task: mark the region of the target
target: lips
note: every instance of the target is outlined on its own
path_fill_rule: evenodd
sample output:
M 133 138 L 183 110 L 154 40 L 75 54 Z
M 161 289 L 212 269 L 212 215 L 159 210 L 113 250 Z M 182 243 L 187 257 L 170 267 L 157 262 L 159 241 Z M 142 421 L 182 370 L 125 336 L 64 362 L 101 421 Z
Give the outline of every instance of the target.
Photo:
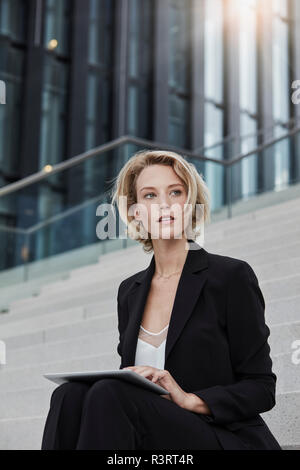
M 169 219 L 174 220 L 174 217 L 170 215 L 171 216 L 160 216 L 159 220 L 157 221 L 161 222 L 163 220 L 161 219 L 168 220 Z

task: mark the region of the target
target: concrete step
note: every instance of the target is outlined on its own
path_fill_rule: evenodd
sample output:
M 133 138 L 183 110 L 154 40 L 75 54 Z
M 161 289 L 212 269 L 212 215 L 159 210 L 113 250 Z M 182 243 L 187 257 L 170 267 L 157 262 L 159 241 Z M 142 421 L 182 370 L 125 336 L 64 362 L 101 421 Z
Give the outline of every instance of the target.
M 276 395 L 276 404 L 272 410 L 261 414 L 262 417 L 266 422 L 272 432 L 279 442 L 283 449 L 289 449 L 293 450 L 300 449 L 300 415 L 299 411 L 300 407 L 300 388 L 299 390 L 280 394 L 280 393 Z
M 86 287 L 82 289 L 77 288 L 74 297 L 65 293 L 60 295 L 55 298 L 51 299 L 51 303 L 42 298 L 35 300 L 30 307 L 20 309 L 11 313 L 10 321 L 5 321 L 5 317 L 0 317 L 1 331 L 1 336 L 4 338 L 11 335 L 14 330 L 14 323 L 18 321 L 23 321 L 28 320 L 27 314 L 30 312 L 31 317 L 35 311 L 34 318 L 26 324 L 26 328 L 30 328 L 31 323 L 38 321 L 37 312 L 42 316 L 42 322 L 47 320 L 43 319 L 47 313 L 56 312 L 72 308 L 73 305 L 82 306 L 93 301 L 99 300 L 108 302 L 111 301 L 111 306 L 115 305 L 114 309 L 117 310 L 117 286 L 110 287 L 100 286 L 96 283 L 91 285 L 88 290 Z M 284 297 L 288 297 L 292 296 L 296 293 L 300 293 L 300 274 L 273 279 L 269 281 L 258 281 L 266 303 Z M 57 317 L 52 317 L 54 322 Z M 281 321 L 285 320 L 283 317 Z
M 41 450 L 42 438 L 44 426 L 45 426 L 46 416 L 27 416 L 24 418 L 8 418 L 0 421 L 1 430 L 0 439 L 1 450 Z
M 30 280 L 22 282 L 12 285 L 2 287 L 0 282 L 0 312 L 7 310 L 12 299 L 16 300 L 18 299 L 31 298 L 36 295 L 40 293 L 43 285 L 45 284 L 58 282 L 66 279 L 69 277 L 69 273 L 68 272 L 64 273 L 54 273 L 39 279 Z
M 52 388 L 44 389 L 39 388 L 12 393 L 10 401 L 14 404 L 11 416 L 6 418 L 0 418 L 1 438 L 1 449 L 6 450 L 40 450 L 42 441 L 43 432 L 50 404 L 51 393 L 57 385 Z M 275 407 L 271 410 L 265 413 L 260 414 L 283 449 L 295 450 L 300 448 L 300 420 L 298 411 L 300 400 L 300 391 L 291 393 L 277 394 Z M 17 402 L 19 404 L 17 408 L 14 407 Z M 33 413 L 37 410 L 36 414 Z
M 114 285 L 110 284 L 106 286 L 93 285 L 88 290 L 88 288 L 76 291 L 75 289 L 71 294 L 57 297 L 54 296 L 46 301 L 42 299 L 35 299 L 31 305 L 16 309 L 12 312 L 5 314 L 3 318 L 7 315 L 14 315 L 15 319 L 20 319 L 25 318 L 27 314 L 30 316 L 29 312 L 36 316 L 37 311 L 43 314 L 54 312 L 71 308 L 75 305 L 77 306 L 81 306 L 95 302 L 105 301 L 113 299 L 117 300 L 117 293 L 118 287 L 121 281 L 119 281 Z
M 104 313 L 110 311 L 111 300 L 106 302 L 101 301 L 89 304 L 84 307 L 77 307 L 74 317 L 71 322 L 70 317 L 74 311 L 73 307 L 56 313 L 52 312 L 44 315 L 45 319 L 45 323 L 38 325 L 30 331 L 25 332 L 22 330 L 26 328 L 26 318 L 23 324 L 17 325 L 15 333 L 11 332 L 11 336 L 7 336 L 5 339 L 6 344 L 9 349 L 26 347 L 47 342 L 79 337 L 83 335 L 93 334 L 96 331 L 102 331 L 108 324 L 110 328 L 117 328 L 117 307 L 112 314 Z M 270 300 L 266 302 L 265 315 L 267 325 L 271 328 L 281 323 L 292 324 L 297 323 L 299 319 L 299 312 L 300 296 L 293 296 Z M 62 323 L 57 325 L 51 324 L 51 315 L 56 315 L 58 316 L 62 315 Z M 77 314 L 77 320 L 74 319 Z
M 38 296 L 31 299 L 26 299 L 15 301 L 10 304 L 10 308 L 11 312 L 21 311 L 46 301 L 56 301 L 56 299 L 60 299 L 74 296 L 78 294 L 78 288 L 82 287 L 82 291 L 88 289 L 89 292 L 100 290 L 104 292 L 106 288 L 111 287 L 112 283 L 117 287 L 122 280 L 124 279 L 123 275 L 115 272 L 114 278 L 110 278 L 99 281 L 97 278 L 90 279 L 85 285 L 84 282 L 78 283 L 74 285 L 68 283 L 63 285 L 64 287 L 59 290 L 45 291 Z
M 286 322 L 270 326 L 270 332 L 269 343 L 273 355 L 282 354 L 292 352 L 291 346 L 294 341 L 299 340 L 300 336 L 300 319 L 299 321 L 290 323 Z
M 125 268 L 124 277 L 129 275 L 126 269 L 128 258 L 128 254 L 130 252 L 142 255 L 140 265 L 133 271 L 136 272 L 140 266 L 141 270 L 147 265 L 147 261 L 150 261 L 150 256 L 145 254 L 138 250 L 142 250 L 140 246 L 137 247 L 138 249 L 134 246 L 126 249 L 127 250 L 120 250 L 120 253 L 114 252 L 104 255 L 100 257 L 102 260 L 111 258 L 111 260 L 118 258 L 120 262 L 124 259 Z M 111 275 L 113 276 L 115 275 L 113 266 L 111 261 L 105 263 L 101 265 L 101 263 L 96 263 L 92 265 L 77 269 L 70 273 L 69 278 L 80 277 L 80 273 L 86 272 L 87 273 L 89 272 L 94 274 L 99 273 L 99 275 L 104 275 L 104 264 L 111 265 L 112 272 Z M 54 282 L 46 286 L 36 289 L 35 288 L 35 292 L 45 291 L 50 293 L 51 289 L 55 289 L 59 286 L 64 286 L 68 285 L 68 282 L 64 282 Z M 217 244 L 212 247 L 211 251 L 214 251 L 214 246 L 215 246 L 217 252 Z M 230 233 L 233 234 L 232 228 L 230 228 Z M 18 305 L 18 301 L 16 304 L 13 301 L 13 305 Z M 205 247 L 210 250 L 209 246 Z M 222 249 L 224 252 L 224 245 Z M 235 245 L 235 251 L 237 248 Z M 144 265 L 144 259 L 146 263 Z M 87 283 L 90 281 L 87 279 Z M 28 299 L 29 302 L 32 299 Z M 246 251 L 249 253 L 249 250 Z M 258 230 L 262 230 L 261 228 Z M 107 271 L 105 274 L 107 275 Z
M 295 199 L 267 207 L 263 207 L 243 214 L 235 215 L 231 218 L 226 218 L 220 221 L 216 221 L 211 223 L 210 225 L 214 225 L 216 229 L 226 226 L 230 223 L 232 227 L 239 226 L 244 223 L 251 221 L 261 221 L 262 224 L 273 219 L 281 220 L 282 218 L 289 217 L 293 218 L 293 216 L 299 214 L 299 204 L 300 198 L 295 198 Z
M 246 261 L 252 266 L 274 262 L 280 262 L 281 260 L 290 259 L 297 257 L 300 252 L 300 241 L 290 244 L 286 242 L 281 245 L 275 246 L 271 246 L 263 248 L 260 247 L 256 252 L 248 253 L 245 248 L 222 250 L 214 250 L 215 253 L 227 256 L 229 256 L 244 260 Z
M 282 322 L 286 322 L 290 323 L 295 322 L 299 320 L 299 309 L 300 295 L 293 295 L 295 296 L 282 297 L 275 299 L 270 299 L 266 302 L 265 313 L 266 320 L 269 325 L 277 324 Z
M 266 302 L 284 297 L 290 297 L 296 294 L 300 294 L 300 274 L 295 274 L 297 275 L 292 275 L 273 279 L 271 280 L 258 282 L 262 291 L 265 301 Z
M 255 218 L 249 221 L 240 222 L 238 226 L 233 226 L 229 221 L 227 225 L 219 226 L 219 223 L 213 223 L 205 224 L 205 232 L 208 236 L 208 237 L 214 241 L 223 240 L 227 240 L 233 236 L 238 235 L 243 236 L 248 233 L 255 234 L 259 234 L 266 230 L 272 229 L 276 231 L 280 230 L 285 231 L 289 230 L 289 226 L 293 223 L 297 226 L 299 225 L 299 219 L 300 215 L 298 211 L 293 211 L 292 214 L 288 213 L 288 215 L 283 214 L 284 218 L 280 219 L 276 213 L 276 217 L 269 218 L 265 221 L 264 219 L 258 223 Z
M 276 212 L 269 216 L 265 214 L 259 215 L 252 211 L 246 218 L 246 215 L 240 216 L 236 216 L 230 219 L 205 223 L 205 229 L 214 239 L 214 235 L 218 233 L 239 233 L 243 234 L 245 231 L 258 230 L 264 227 L 268 228 L 269 226 L 280 227 L 292 221 L 292 220 L 298 223 L 299 217 L 299 208 L 292 209 L 281 212 Z
M 286 234 L 278 234 L 260 239 L 261 240 L 252 239 L 252 237 L 248 237 L 248 242 L 238 242 L 235 244 L 230 246 L 220 244 L 211 244 L 209 249 L 209 243 L 206 244 L 208 251 L 227 254 L 228 253 L 233 253 L 229 256 L 239 257 L 239 255 L 243 256 L 246 252 L 248 257 L 249 256 L 264 252 L 266 250 L 270 249 L 270 247 L 275 248 L 280 248 L 280 249 L 284 246 L 291 246 L 295 244 L 300 241 L 300 230 L 290 233 L 288 238 Z
M 48 295 L 53 291 L 60 292 L 72 286 L 83 285 L 87 285 L 94 279 L 100 282 L 105 281 L 109 278 L 112 279 L 116 276 L 116 265 L 112 261 L 110 264 L 104 267 L 101 263 L 90 268 L 86 268 L 86 271 L 81 270 L 81 274 L 71 275 L 69 279 L 65 281 L 60 281 L 44 286 L 41 290 L 41 296 Z M 206 240 L 206 249 L 213 253 L 215 249 L 219 249 L 222 242 L 222 249 L 225 250 L 233 246 L 237 246 L 237 242 L 241 245 L 242 240 L 240 240 L 236 237 L 233 239 L 220 242 L 211 242 L 208 236 Z M 130 271 L 133 273 L 145 269 L 147 266 L 147 262 L 152 260 L 148 257 L 142 256 L 136 252 L 135 260 L 130 262 Z M 274 243 L 281 243 L 281 240 L 287 236 L 289 236 L 289 241 L 291 242 L 299 240 L 300 234 L 300 218 L 299 221 L 299 231 L 295 233 L 295 226 L 292 224 L 290 232 L 280 232 L 276 233 L 276 239 Z M 128 272 L 128 262 L 129 258 L 128 255 L 122 262 L 118 262 L 118 272 L 119 274 L 123 273 L 125 279 Z M 267 241 L 268 247 L 274 237 L 274 232 L 270 231 L 270 235 L 268 237 L 266 233 L 261 234 L 261 240 L 254 236 L 250 238 L 257 240 L 257 247 L 265 240 Z M 249 234 L 246 234 L 244 242 L 249 240 Z M 280 234 L 282 238 L 278 241 Z
M 299 207 L 292 210 L 290 209 L 283 212 L 276 212 L 272 215 L 268 216 L 265 213 L 261 216 L 253 212 L 246 217 L 242 216 L 234 217 L 230 219 L 226 219 L 222 221 L 216 222 L 205 223 L 205 230 L 213 239 L 217 233 L 226 238 L 232 234 L 239 233 L 243 234 L 248 231 L 259 231 L 263 228 L 267 229 L 272 226 L 276 229 L 283 227 L 293 221 L 297 224 L 299 223 Z
M 58 327 L 68 324 L 76 323 L 81 320 L 85 321 L 89 318 L 95 316 L 107 318 L 107 316 L 117 317 L 117 301 L 108 301 L 102 301 L 98 304 L 99 312 L 92 309 L 91 305 L 89 309 L 83 306 L 79 306 L 64 310 L 50 313 L 31 318 L 27 318 L 16 321 L 11 321 L 1 325 L 1 338 L 5 339 L 16 336 L 16 332 L 22 335 L 28 334 L 42 330 L 47 331 L 45 330 Z
M 92 347 L 89 351 L 87 355 L 81 354 L 81 350 L 76 352 L 78 353 L 71 358 L 58 360 L 43 363 L 28 365 L 23 363 L 21 367 L 11 367 L 7 365 L 1 370 L 0 379 L 0 389 L 7 392 L 24 388 L 42 386 L 43 379 L 42 375 L 48 372 L 60 372 L 78 370 L 93 370 L 115 368 L 119 368 L 120 359 L 117 353 L 117 339 L 115 335 L 115 343 L 111 344 L 107 352 L 99 346 L 99 352 L 95 354 L 91 353 Z M 271 356 L 273 363 L 273 370 L 277 376 L 277 389 L 278 393 L 300 389 L 300 379 L 299 366 L 292 362 L 292 354 L 293 350 L 289 353 L 274 355 L 271 351 Z
M 90 330 L 85 334 L 75 337 L 59 339 L 51 338 L 37 343 L 27 341 L 27 346 L 15 348 L 11 343 L 6 341 L 6 360 L 9 368 L 19 367 L 23 364 L 32 365 L 55 360 L 72 358 L 79 350 L 83 355 L 87 354 L 96 353 L 101 349 L 102 352 L 110 352 L 112 344 L 117 344 L 118 338 L 117 320 L 116 315 L 108 315 L 104 317 L 100 316 L 97 329 L 95 329 L 95 322 L 92 320 Z M 285 353 L 291 353 L 291 344 L 300 337 L 300 321 L 292 323 L 283 323 L 276 325 L 270 327 L 270 333 L 269 342 L 273 356 L 274 355 Z M 83 319 L 82 324 L 87 323 Z
M 216 241 L 207 236 L 205 238 L 205 243 L 208 251 L 212 252 L 221 248 L 226 250 L 234 248 L 245 247 L 251 246 L 251 248 L 254 252 L 258 247 L 265 247 L 267 243 L 276 246 L 288 240 L 289 243 L 294 243 L 300 239 L 300 222 L 298 222 L 297 227 L 295 224 L 285 230 L 283 229 L 278 230 L 267 228 L 259 233 L 256 231 L 253 233 L 249 231 L 245 233 L 232 232 L 232 236 L 226 239 Z
M 260 283 L 265 280 L 271 280 L 276 278 L 285 277 L 291 275 L 295 275 L 300 273 L 300 256 L 295 257 L 274 262 L 270 262 L 263 264 L 259 264 L 252 266 Z
M 76 357 L 66 360 L 63 358 L 59 361 L 53 361 L 46 363 L 29 366 L 23 364 L 23 366 L 19 368 L 9 368 L 7 365 L 1 368 L 0 381 L 0 390 L 8 392 L 13 391 L 20 390 L 24 388 L 30 388 L 43 387 L 47 379 L 42 375 L 47 373 L 81 371 L 100 370 L 119 369 L 120 363 L 120 358 L 116 352 L 116 345 L 112 345 L 111 350 L 115 351 L 115 352 L 92 354 L 84 356 Z
M 108 314 L 106 315 L 98 315 L 84 318 L 86 319 L 71 322 L 67 322 L 61 325 L 49 327 L 45 329 L 37 329 L 34 331 L 23 334 L 17 333 L 13 336 L 5 338 L 6 347 L 11 350 L 47 343 L 54 341 L 60 341 L 94 334 L 95 331 L 102 332 L 100 331 L 117 330 L 117 314 Z
M 10 318 L 10 321 L 1 321 L 1 338 L 6 341 L 8 345 L 21 346 L 26 346 L 36 342 L 45 341 L 45 338 L 58 333 L 58 337 L 61 337 L 60 329 L 64 330 L 67 325 L 71 326 L 83 322 L 87 328 L 89 318 L 94 317 L 111 316 L 117 319 L 117 306 L 116 299 L 112 300 L 110 298 L 107 300 L 103 299 L 95 303 L 87 304 L 86 306 L 78 304 L 79 306 L 45 312 L 35 309 L 36 315 L 23 318 L 19 316 L 16 318 Z M 293 292 L 299 291 L 300 281 L 300 274 L 283 279 L 269 281 L 265 283 L 261 283 L 261 287 L 266 303 L 265 315 L 267 324 L 272 327 L 273 324 L 284 323 L 288 325 L 294 323 L 298 317 L 298 306 L 299 296 L 291 297 Z M 92 321 L 91 334 L 94 330 L 94 325 Z M 288 310 L 290 317 L 285 316 Z M 277 299 L 279 306 L 275 307 Z M 101 319 L 98 326 L 101 326 Z M 11 338 L 11 343 L 7 342 Z M 282 299 L 281 295 L 286 296 Z
M 219 254 L 223 253 L 225 255 L 247 260 L 252 260 L 252 264 L 255 265 L 254 259 L 256 258 L 257 263 L 259 258 L 262 263 L 271 262 L 267 258 L 273 255 L 275 249 L 276 251 L 276 260 L 288 257 L 292 257 L 292 250 L 295 258 L 295 250 L 297 250 L 300 244 L 300 241 L 292 241 L 290 245 L 286 243 L 285 237 L 277 236 L 272 239 L 272 245 L 268 239 L 258 245 L 255 243 L 249 243 L 248 245 L 236 246 L 233 251 L 232 249 L 223 247 Z M 33 299 L 27 299 L 20 301 L 12 302 L 10 308 L 13 310 L 31 305 L 43 299 L 52 298 L 54 293 L 60 293 L 63 295 L 71 295 L 74 291 L 74 286 L 71 282 L 67 282 L 61 284 L 61 288 L 58 292 L 49 290 L 44 292 L 39 296 Z M 105 278 L 101 280 L 97 278 L 92 282 L 88 277 L 86 284 L 89 289 L 95 288 L 93 289 L 103 288 L 103 286 L 111 283 L 111 279 Z M 123 272 L 120 277 L 115 278 L 115 282 L 119 283 L 130 274 Z M 84 287 L 85 283 L 79 279 L 76 284 L 76 287 L 82 285 Z M 218 250 L 208 250 L 218 254 Z M 284 238 L 285 243 L 283 246 L 283 239 Z M 145 268 L 148 266 L 139 266 Z M 131 274 L 137 271 L 133 270 Z
M 6 356 L 6 360 L 9 370 L 20 367 L 26 363 L 26 366 L 35 365 L 57 361 L 63 358 L 65 360 L 71 359 L 80 353 L 84 356 L 93 354 L 97 355 L 100 351 L 104 353 L 115 352 L 118 342 L 118 331 L 106 325 L 104 329 L 93 334 L 82 336 L 68 340 L 58 341 L 54 341 L 27 347 L 25 348 L 11 349 L 7 346 Z

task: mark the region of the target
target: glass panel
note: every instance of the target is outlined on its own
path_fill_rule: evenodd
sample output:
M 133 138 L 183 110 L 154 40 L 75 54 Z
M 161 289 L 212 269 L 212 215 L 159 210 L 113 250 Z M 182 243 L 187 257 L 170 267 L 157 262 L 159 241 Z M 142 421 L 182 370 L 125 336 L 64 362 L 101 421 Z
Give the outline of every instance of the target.
M 220 163 L 212 162 L 202 161 L 198 159 L 188 158 L 188 161 L 192 162 L 195 166 L 199 174 L 201 174 L 209 189 L 211 194 L 211 220 L 214 221 L 222 220 L 228 217 L 227 211 L 226 194 L 226 167 Z M 218 158 L 216 150 L 216 156 L 210 155 L 210 157 L 214 158 Z
M 1 47 L 0 52 L 0 79 L 4 81 L 6 85 L 6 105 L 0 105 L 0 168 L 4 173 L 9 175 L 17 173 L 18 169 L 20 154 L 20 146 L 22 94 L 23 86 L 22 81 L 24 65 L 24 51 L 10 47 L 5 50 Z
M 88 72 L 87 89 L 86 122 L 86 136 L 85 149 L 88 150 L 98 146 L 98 145 L 109 140 L 111 128 L 111 121 L 110 117 L 112 112 L 111 107 L 111 83 L 108 78 L 97 71 L 97 70 L 93 69 Z
M 170 51 L 169 58 L 169 85 L 176 88 L 178 91 L 189 92 L 188 76 L 189 60 L 188 62 L 189 50 L 189 33 L 190 35 L 189 20 L 190 11 L 189 4 L 185 1 L 169 0 L 169 19 L 170 17 L 169 36 Z
M 168 131 L 168 140 L 171 144 L 176 145 L 182 148 L 189 148 L 189 118 L 188 120 L 189 112 L 190 93 L 189 74 L 189 54 L 190 14 L 191 14 L 189 2 L 176 0 L 169 0 L 169 43 L 170 47 L 169 58 L 169 74 L 168 78 L 169 88 L 168 111 L 169 116 Z
M 273 38 L 272 42 L 273 46 L 273 105 L 274 112 L 273 110 L 274 119 L 283 122 L 289 121 L 290 111 L 290 102 L 289 63 L 289 30 L 288 25 L 280 16 L 274 15 L 273 22 Z M 278 2 L 274 2 L 275 13 L 279 7 Z M 281 1 L 281 8 L 285 2 Z
M 130 10 L 129 21 L 129 76 L 135 78 L 139 77 L 139 71 L 140 63 L 139 65 L 140 58 L 139 47 L 140 43 L 139 38 L 141 33 L 140 28 L 144 25 L 141 25 L 141 12 L 139 8 L 141 4 L 140 0 L 130 0 L 129 5 Z
M 258 180 L 257 175 L 257 160 L 254 155 L 250 158 L 246 158 L 241 162 L 242 194 L 244 198 L 256 193 L 257 189 L 257 184 Z M 257 139 L 256 135 L 257 129 L 257 121 L 253 119 L 246 113 L 241 113 L 241 120 L 240 124 L 241 128 L 241 133 L 244 138 L 241 139 L 241 153 L 245 154 L 257 148 Z M 250 137 L 246 137 L 247 133 Z
M 28 8 L 27 2 L 24 2 L 24 0 L 0 0 L 0 34 L 6 35 L 15 40 L 25 41 L 26 37 L 26 24 Z
M 205 147 L 210 146 L 216 142 L 220 142 L 222 138 L 223 134 L 223 113 L 222 109 L 218 108 L 213 104 L 208 101 L 205 105 L 205 118 L 204 137 Z M 206 153 L 206 156 L 211 156 L 211 155 Z
M 239 33 L 240 37 L 239 46 L 239 64 L 240 86 L 240 107 L 245 110 L 251 113 L 255 113 L 257 109 L 256 95 L 257 91 L 257 70 L 256 63 L 257 59 L 256 48 L 256 1 L 245 1 L 239 2 L 238 19 L 239 17 Z
M 275 188 L 278 190 L 287 187 L 289 183 L 290 179 L 291 164 L 290 153 L 290 141 L 285 139 L 278 144 L 274 150 L 274 168 Z M 274 137 L 280 137 L 286 134 L 286 130 L 280 126 L 276 126 L 274 130 Z
M 138 115 L 139 117 L 138 108 L 138 92 L 137 87 L 133 86 L 130 86 L 128 92 L 128 119 L 129 117 L 128 124 L 128 130 L 131 135 L 137 135 L 138 133 Z
M 152 90 L 153 61 L 152 57 L 154 36 L 153 31 L 153 3 L 149 0 L 129 0 L 129 4 L 128 63 L 127 129 L 127 133 L 137 136 L 147 138 L 152 138 L 152 102 L 153 88 Z
M 52 165 L 65 159 L 66 155 L 67 117 L 67 98 L 68 76 L 68 66 L 61 62 L 57 62 L 54 57 L 46 56 L 44 72 L 44 84 L 42 96 L 42 111 L 41 126 L 40 149 L 40 170 L 46 165 Z
M 113 58 L 112 50 L 113 44 L 112 38 L 113 28 L 112 26 L 113 22 L 113 0 L 90 0 L 89 29 L 89 52 L 88 59 L 90 63 L 100 65 L 103 67 L 111 67 Z
M 187 133 L 188 129 L 187 122 L 188 124 L 188 103 L 183 99 L 175 95 L 171 94 L 169 96 L 169 140 L 172 144 L 177 146 L 181 148 L 188 148 L 188 137 Z
M 45 0 L 45 21 L 44 44 L 45 47 L 65 55 L 69 55 L 70 43 L 70 26 L 71 4 L 71 0 Z
M 204 70 L 205 88 L 205 97 L 218 102 L 223 102 L 223 7 L 222 0 L 205 0 L 205 7 L 204 42 L 205 48 L 204 52 L 205 64 Z
M 232 182 L 231 186 L 232 210 L 232 214 L 235 215 L 274 204 L 286 199 L 292 198 L 300 195 L 300 186 L 290 187 L 293 185 L 300 182 L 300 160 L 299 133 L 292 136 L 286 137 L 262 150 L 253 154 L 234 164 L 231 168 L 231 174 Z M 292 175 L 291 168 L 296 169 Z M 242 171 L 245 167 L 250 171 Z M 252 184 L 255 179 L 255 185 Z

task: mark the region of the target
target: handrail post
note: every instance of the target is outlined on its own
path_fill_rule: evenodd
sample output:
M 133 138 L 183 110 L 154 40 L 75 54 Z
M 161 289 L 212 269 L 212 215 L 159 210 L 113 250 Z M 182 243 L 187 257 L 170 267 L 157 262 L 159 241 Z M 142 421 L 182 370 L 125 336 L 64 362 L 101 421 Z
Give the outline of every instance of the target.
M 230 164 L 226 166 L 227 178 L 226 176 L 227 188 L 227 196 L 228 214 L 228 218 L 232 218 L 232 197 L 231 199 L 232 193 L 232 185 L 231 170 L 231 166 Z
M 29 277 L 29 266 L 28 262 L 30 251 L 29 243 L 29 239 L 30 233 L 27 231 L 25 235 L 25 241 L 23 247 L 22 246 L 21 257 L 23 258 L 24 262 L 24 282 L 28 281 Z

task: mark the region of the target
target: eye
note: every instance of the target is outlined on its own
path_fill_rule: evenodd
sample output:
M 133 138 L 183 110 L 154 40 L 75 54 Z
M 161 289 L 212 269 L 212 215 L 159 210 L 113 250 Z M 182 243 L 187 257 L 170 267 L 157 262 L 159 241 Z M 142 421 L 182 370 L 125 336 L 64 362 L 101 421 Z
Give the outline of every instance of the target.
M 171 192 L 175 192 L 179 193 L 179 195 L 183 192 L 180 190 L 174 190 Z
M 182 194 L 182 191 L 180 190 L 172 190 L 171 192 L 179 193 L 178 195 Z M 148 198 L 147 196 L 155 194 L 152 192 L 152 193 L 148 193 L 144 195 L 144 198 Z

